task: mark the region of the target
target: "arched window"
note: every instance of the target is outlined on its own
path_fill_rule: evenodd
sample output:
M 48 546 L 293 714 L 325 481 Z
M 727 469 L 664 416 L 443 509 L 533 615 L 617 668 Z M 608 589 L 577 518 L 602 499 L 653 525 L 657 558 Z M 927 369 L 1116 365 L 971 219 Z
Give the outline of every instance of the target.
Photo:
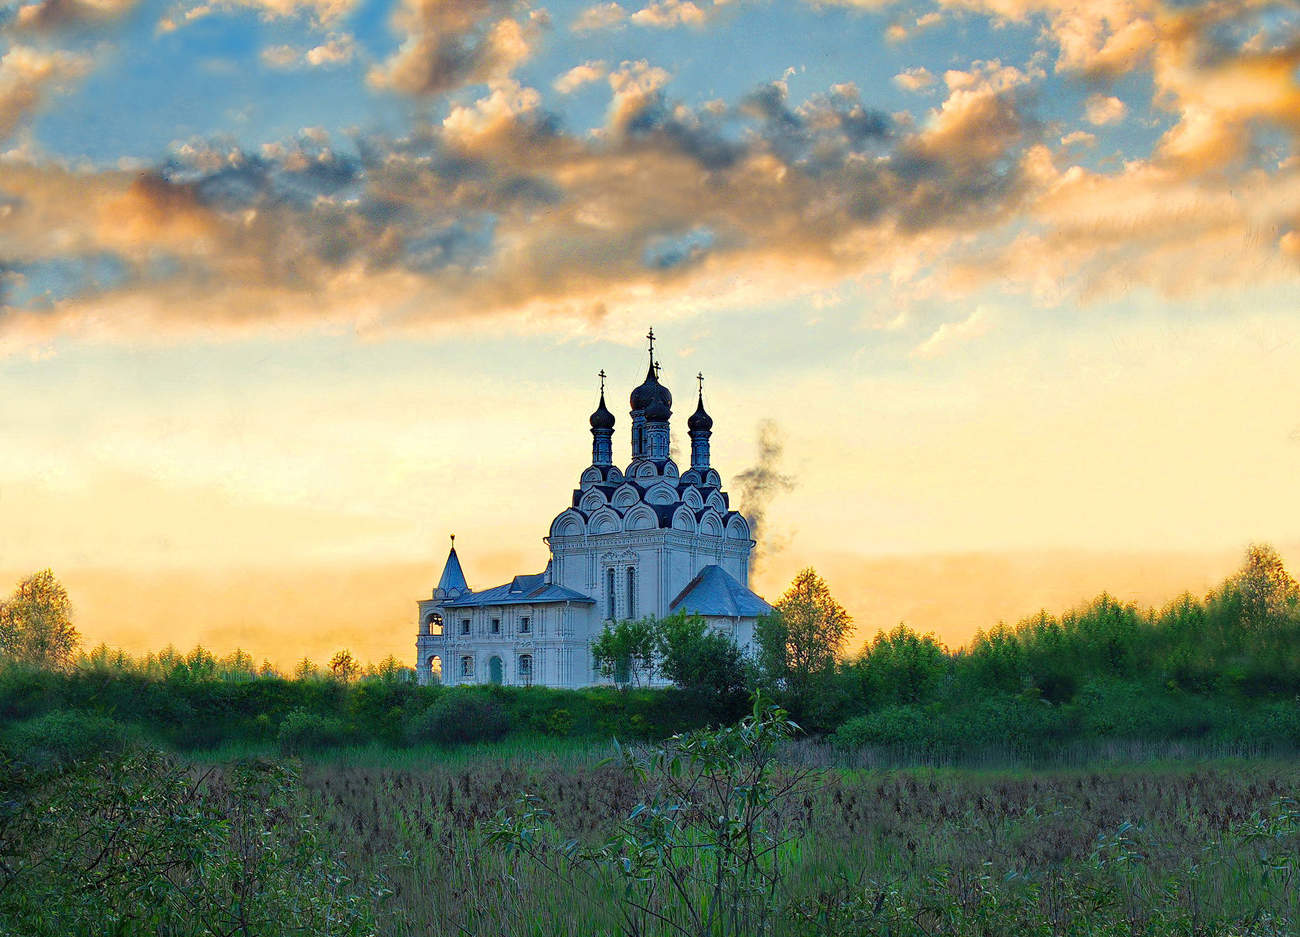
M 474 659 L 472 655 L 461 656 L 461 668 L 460 677 L 467 679 L 473 679 L 474 675 Z
M 429 675 L 431 683 L 440 683 L 442 675 L 442 662 L 439 656 L 435 655 L 429 657 L 427 662 Z
M 533 681 L 533 655 L 525 654 L 519 657 L 518 662 L 518 671 L 520 683 L 525 686 L 531 686 Z
M 441 636 L 443 632 L 443 619 L 441 615 L 437 613 L 431 613 L 426 617 L 425 626 L 425 633 L 434 636 Z
M 616 618 L 616 598 L 615 591 L 616 581 L 614 568 L 611 567 L 607 569 L 607 618 L 612 620 Z
M 626 571 L 627 581 L 627 595 L 626 599 L 627 611 L 627 619 L 634 619 L 636 615 L 636 569 L 633 567 L 628 567 Z

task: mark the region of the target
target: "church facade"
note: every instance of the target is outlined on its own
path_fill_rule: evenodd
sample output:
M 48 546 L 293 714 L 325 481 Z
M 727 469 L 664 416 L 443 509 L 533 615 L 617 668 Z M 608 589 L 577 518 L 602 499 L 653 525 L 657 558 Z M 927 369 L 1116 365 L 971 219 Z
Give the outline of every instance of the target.
M 516 576 L 508 583 L 477 591 L 469 587 L 453 542 L 440 579 L 431 596 L 418 602 L 417 672 L 420 682 L 485 683 L 579 687 L 607 681 L 594 663 L 590 647 L 608 622 L 684 612 L 702 615 L 710 626 L 730 634 L 743 650 L 753 651 L 755 622 L 771 608 L 747 587 L 754 542 L 746 519 L 734 509 L 709 456 L 713 421 L 704 408 L 701 383 L 696 410 L 687 420 L 691 465 L 682 472 L 670 456 L 672 395 L 659 378 L 652 330 L 648 374 L 630 394 L 630 461 L 621 469 L 614 461 L 615 416 L 606 408 L 603 371 L 599 406 L 591 415 L 592 461 L 581 473 L 569 506 L 556 516 L 545 539 L 552 557 L 542 573 Z

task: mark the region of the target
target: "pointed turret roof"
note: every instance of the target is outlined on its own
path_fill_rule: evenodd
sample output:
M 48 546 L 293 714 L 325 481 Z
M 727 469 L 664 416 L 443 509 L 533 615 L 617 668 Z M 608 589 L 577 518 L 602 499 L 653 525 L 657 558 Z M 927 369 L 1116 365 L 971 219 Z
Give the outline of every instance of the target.
M 452 544 L 441 577 L 435 590 L 435 597 L 442 596 L 457 596 L 471 591 L 468 586 L 462 570 L 454 544 L 454 535 L 452 535 Z

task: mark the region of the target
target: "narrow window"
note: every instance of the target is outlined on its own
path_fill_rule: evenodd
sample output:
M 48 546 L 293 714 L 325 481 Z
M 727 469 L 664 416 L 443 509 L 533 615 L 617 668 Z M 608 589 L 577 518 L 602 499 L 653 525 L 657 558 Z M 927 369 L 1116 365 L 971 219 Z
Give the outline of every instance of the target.
M 607 569 L 607 618 L 613 620 L 616 616 L 615 575 L 615 571 L 612 567 Z
M 527 634 L 531 633 L 531 622 L 530 617 L 525 616 L 520 618 L 519 623 L 519 632 L 522 634 Z
M 435 655 L 428 658 L 428 671 L 430 676 L 431 682 L 440 683 L 442 674 L 442 663 L 440 657 Z
M 461 658 L 461 676 L 464 678 L 472 678 L 474 674 L 474 657 L 466 655 Z
M 434 613 L 429 616 L 429 629 L 428 633 L 435 636 L 441 636 L 443 632 L 443 619 L 440 614 Z
M 460 634 L 465 635 L 470 635 L 470 628 L 471 620 L 467 618 L 461 620 Z
M 518 670 L 521 683 L 526 686 L 532 686 L 533 670 L 533 659 L 531 655 L 520 655 L 518 662 Z
M 632 619 L 636 617 L 636 570 L 632 567 L 628 567 L 626 572 L 627 576 L 627 596 L 626 600 L 627 610 L 627 618 Z
M 491 633 L 498 636 L 501 632 L 501 622 L 499 618 L 491 618 Z

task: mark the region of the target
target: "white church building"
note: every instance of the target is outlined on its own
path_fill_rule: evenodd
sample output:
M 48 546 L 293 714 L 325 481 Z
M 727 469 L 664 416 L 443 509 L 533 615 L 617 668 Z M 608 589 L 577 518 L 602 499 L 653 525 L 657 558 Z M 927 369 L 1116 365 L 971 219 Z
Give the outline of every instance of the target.
M 748 588 L 751 550 L 756 546 L 745 518 L 732 508 L 718 471 L 709 462 L 713 421 L 704 408 L 701 383 L 697 407 L 686 423 L 691 445 L 690 467 L 682 472 L 669 456 L 673 396 L 661 382 L 650 331 L 650 364 L 644 381 L 630 394 L 631 458 L 624 469 L 613 462 L 614 415 L 606 408 L 602 370 L 600 403 L 589 419 L 593 440 L 591 464 L 583 469 L 569 506 L 554 518 L 545 539 L 552 555 L 543 573 L 516 576 L 508 583 L 478 591 L 469 587 L 453 542 L 440 579 L 430 598 L 418 602 L 417 671 L 420 681 L 453 684 L 486 683 L 580 687 L 606 681 L 594 663 L 590 647 L 608 622 L 652 616 L 661 617 L 683 610 L 703 616 L 710 626 L 728 632 L 742 649 L 753 651 L 755 621 L 771 607 Z

